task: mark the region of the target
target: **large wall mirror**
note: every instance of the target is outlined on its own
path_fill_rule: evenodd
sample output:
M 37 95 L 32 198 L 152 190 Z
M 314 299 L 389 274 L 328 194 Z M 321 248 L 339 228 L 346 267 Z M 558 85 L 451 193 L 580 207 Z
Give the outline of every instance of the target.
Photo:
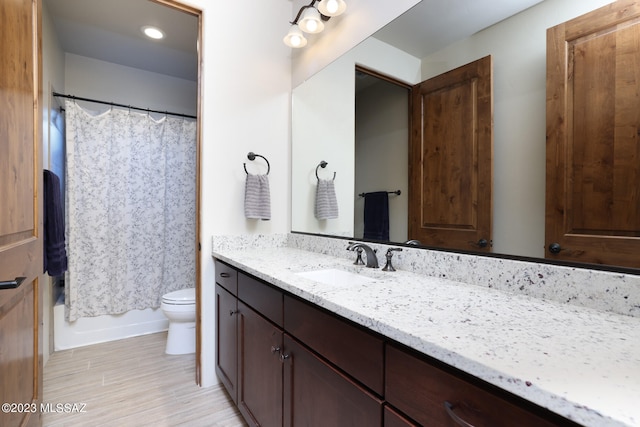
M 370 85 L 358 80 L 357 68 L 367 69 L 410 86 L 489 55 L 493 58 L 494 141 L 493 168 L 493 253 L 522 257 L 543 258 L 545 253 L 545 152 L 546 106 L 546 29 L 608 4 L 612 0 L 530 0 L 524 3 L 487 0 L 480 7 L 475 0 L 459 1 L 457 7 L 444 7 L 436 1 L 424 0 L 292 90 L 292 231 L 355 238 L 360 238 L 363 203 L 359 193 L 376 190 L 405 190 L 407 176 L 406 161 L 407 123 L 396 109 L 387 125 L 382 124 L 380 116 L 384 110 L 400 105 L 403 101 L 388 101 L 386 95 L 373 93 Z M 339 210 L 338 219 L 317 220 L 314 215 L 317 165 L 322 161 L 328 162 L 326 168 L 317 169 L 321 178 L 335 177 L 334 183 Z M 391 231 L 389 241 L 401 243 L 412 238 L 406 234 L 406 192 L 389 197 Z M 379 127 L 367 138 L 363 119 Z M 376 145 L 361 145 L 361 139 L 375 140 Z M 424 29 L 432 29 L 436 32 L 423 38 Z M 486 22 L 479 18 L 483 11 L 489 11 Z M 455 29 L 456 35 L 446 29 Z

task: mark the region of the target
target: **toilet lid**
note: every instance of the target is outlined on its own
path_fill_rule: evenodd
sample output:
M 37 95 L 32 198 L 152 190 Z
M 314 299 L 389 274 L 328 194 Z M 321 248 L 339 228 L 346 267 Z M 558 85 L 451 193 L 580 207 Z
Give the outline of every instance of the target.
M 195 304 L 195 288 L 188 288 L 175 291 L 163 295 L 162 300 L 164 303 L 176 305 L 182 305 Z

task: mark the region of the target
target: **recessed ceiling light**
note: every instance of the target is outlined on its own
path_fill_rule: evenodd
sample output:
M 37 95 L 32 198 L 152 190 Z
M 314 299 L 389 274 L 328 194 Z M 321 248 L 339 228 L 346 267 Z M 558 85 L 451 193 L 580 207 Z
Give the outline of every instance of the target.
M 156 27 L 150 26 L 145 26 L 141 28 L 142 32 L 148 37 L 154 39 L 161 39 L 165 37 L 165 35 L 163 31 Z

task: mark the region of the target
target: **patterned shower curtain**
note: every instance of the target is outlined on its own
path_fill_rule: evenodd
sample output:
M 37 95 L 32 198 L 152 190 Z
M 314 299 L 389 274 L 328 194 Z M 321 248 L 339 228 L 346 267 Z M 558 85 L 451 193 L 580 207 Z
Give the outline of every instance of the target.
M 90 114 L 72 101 L 66 101 L 66 140 L 67 148 L 66 235 L 68 258 L 68 271 L 66 277 L 65 302 L 69 320 L 160 306 L 162 295 L 171 291 L 195 286 L 196 121 L 168 116 L 156 121 L 148 115 L 116 109 L 97 115 Z

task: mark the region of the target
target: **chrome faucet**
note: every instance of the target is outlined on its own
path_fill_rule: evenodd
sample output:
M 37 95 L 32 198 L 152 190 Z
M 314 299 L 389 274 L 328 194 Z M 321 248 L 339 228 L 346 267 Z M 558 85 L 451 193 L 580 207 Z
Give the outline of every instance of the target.
M 366 266 L 370 268 L 377 268 L 379 267 L 377 258 L 376 254 L 377 250 L 373 250 L 372 248 L 365 244 L 360 242 L 349 242 L 347 250 L 353 251 L 359 248 L 364 249 L 366 256 Z

